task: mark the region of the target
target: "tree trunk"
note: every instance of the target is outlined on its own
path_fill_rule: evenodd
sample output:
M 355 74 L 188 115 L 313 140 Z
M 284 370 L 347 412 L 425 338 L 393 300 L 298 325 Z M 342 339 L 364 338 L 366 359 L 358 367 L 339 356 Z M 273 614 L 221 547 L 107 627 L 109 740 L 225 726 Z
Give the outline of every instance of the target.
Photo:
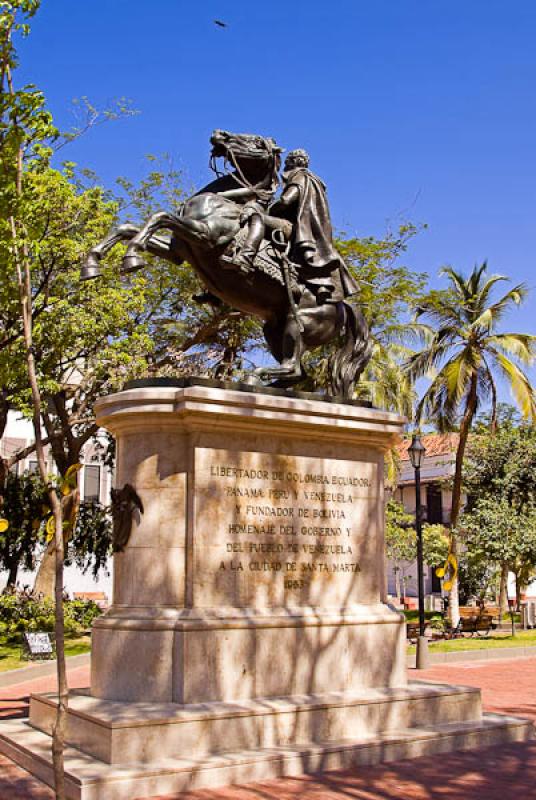
M 509 571 L 507 563 L 502 563 L 501 568 L 499 598 L 500 620 L 506 615 L 508 604 L 507 590 L 508 584 L 508 575 Z
M 55 624 L 58 701 L 56 717 L 52 730 L 52 754 L 54 777 L 54 785 L 56 800 L 65 800 L 64 754 L 68 695 L 64 642 L 63 575 L 64 561 L 63 518 L 61 502 L 55 487 L 50 481 L 47 472 L 41 427 L 42 415 L 42 399 L 37 377 L 33 343 L 32 292 L 29 255 L 23 236 L 20 245 L 18 228 L 24 226 L 11 215 L 10 224 L 20 300 L 21 316 L 23 325 L 28 381 L 31 392 L 33 425 L 37 459 L 40 476 L 47 489 L 48 501 L 54 515 L 55 525 L 54 543 L 56 556 L 55 563 Z M 22 195 L 22 147 L 18 152 L 17 175 L 17 195 Z
M 13 589 L 16 585 L 17 580 L 19 565 L 19 561 L 18 559 L 10 564 L 9 570 L 8 577 L 6 585 L 6 589 Z
M 66 670 L 64 628 L 64 608 L 63 604 L 64 584 L 64 546 L 62 525 L 63 521 L 62 507 L 56 494 L 53 507 L 55 526 L 54 548 L 55 552 L 55 584 L 54 588 L 55 604 L 55 631 L 57 662 L 58 703 L 55 722 L 52 731 L 52 752 L 54 771 L 56 800 L 65 800 L 64 751 L 65 747 L 68 701 L 68 688 Z
M 460 427 L 458 447 L 456 453 L 454 481 L 453 482 L 451 516 L 451 551 L 458 562 L 459 556 L 459 546 L 455 530 L 461 507 L 461 501 L 463 474 L 463 465 L 466 447 L 471 426 L 477 406 L 477 374 L 472 374 L 465 410 Z M 459 586 L 458 575 L 453 576 L 452 585 L 449 595 L 449 617 L 452 625 L 457 626 L 459 619 Z
M 43 555 L 36 576 L 33 589 L 35 593 L 40 594 L 47 598 L 52 599 L 54 596 L 56 567 L 55 562 L 55 547 L 54 540 L 48 543 Z
M 2 508 L 4 501 L 4 494 L 6 483 L 8 471 L 8 464 L 7 460 L 0 456 L 0 508 Z
M 7 425 L 9 406 L 7 399 L 7 391 L 5 388 L 0 391 L 0 440 L 2 439 Z M 8 459 L 3 458 L 0 454 L 0 509 L 2 508 L 4 501 L 4 493 L 9 467 Z
M 64 477 L 68 469 L 79 462 L 82 443 L 86 441 L 86 436 L 82 439 L 74 437 L 70 428 L 69 422 L 58 399 L 53 406 L 57 409 L 60 422 L 60 430 L 47 426 L 48 439 L 54 462 L 61 476 Z M 34 590 L 41 593 L 45 596 L 52 598 L 54 593 L 54 583 L 56 570 L 54 542 L 51 542 L 43 554 L 34 585 Z M 47 422 L 51 423 L 50 416 L 46 414 L 45 427 Z

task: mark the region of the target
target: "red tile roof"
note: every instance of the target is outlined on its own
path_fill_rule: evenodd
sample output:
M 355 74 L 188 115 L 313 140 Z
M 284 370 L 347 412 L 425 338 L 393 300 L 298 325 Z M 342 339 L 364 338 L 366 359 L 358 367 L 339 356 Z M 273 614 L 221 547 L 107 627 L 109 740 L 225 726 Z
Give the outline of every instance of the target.
M 455 454 L 459 439 L 459 433 L 447 433 L 445 434 L 429 434 L 421 436 L 421 440 L 426 450 L 426 457 L 448 455 Z M 409 461 L 408 449 L 411 443 L 411 436 L 396 446 L 401 461 Z

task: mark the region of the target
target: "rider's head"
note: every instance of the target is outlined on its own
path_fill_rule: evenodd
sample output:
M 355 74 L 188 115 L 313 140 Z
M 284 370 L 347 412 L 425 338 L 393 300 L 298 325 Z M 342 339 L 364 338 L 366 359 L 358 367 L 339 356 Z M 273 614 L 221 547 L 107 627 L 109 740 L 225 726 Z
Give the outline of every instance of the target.
M 309 158 L 308 154 L 305 150 L 301 149 L 297 149 L 290 151 L 286 157 L 285 164 L 285 169 L 287 170 L 294 169 L 299 167 L 306 168 L 309 166 Z

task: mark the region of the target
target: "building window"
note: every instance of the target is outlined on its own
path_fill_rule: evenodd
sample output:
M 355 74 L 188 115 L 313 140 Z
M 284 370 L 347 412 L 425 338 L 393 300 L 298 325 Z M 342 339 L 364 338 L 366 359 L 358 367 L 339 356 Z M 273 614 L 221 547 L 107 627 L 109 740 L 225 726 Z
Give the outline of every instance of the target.
M 431 483 L 426 486 L 426 500 L 427 512 L 426 519 L 429 524 L 442 524 L 443 522 L 442 493 L 439 485 Z
M 39 476 L 39 468 L 37 460 L 29 460 L 27 469 L 26 471 L 30 474 L 34 475 Z M 49 462 L 45 461 L 45 471 L 48 472 L 48 463 Z
M 98 502 L 100 499 L 100 477 L 101 467 L 97 465 L 86 465 L 84 468 L 84 501 L 94 501 Z

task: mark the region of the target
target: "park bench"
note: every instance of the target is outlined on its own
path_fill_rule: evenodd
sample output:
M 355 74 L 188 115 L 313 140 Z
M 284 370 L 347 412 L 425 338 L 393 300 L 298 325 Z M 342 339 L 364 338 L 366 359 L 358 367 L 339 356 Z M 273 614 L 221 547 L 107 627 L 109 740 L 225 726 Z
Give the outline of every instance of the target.
M 498 606 L 488 606 L 484 607 L 472 606 L 461 606 L 459 609 L 460 617 L 458 625 L 452 628 L 449 623 L 445 621 L 445 629 L 441 631 L 434 631 L 433 638 L 454 638 L 466 635 L 475 636 L 487 636 L 497 625 L 500 618 L 500 610 Z M 407 638 L 411 643 L 416 642 L 419 635 L 419 623 L 415 622 L 408 622 L 406 625 L 406 634 Z
M 487 636 L 496 625 L 493 614 L 488 613 L 488 609 L 475 607 L 459 607 L 460 617 L 458 624 L 455 628 L 451 628 L 446 635 L 450 638 L 454 638 L 458 636 L 463 636 L 467 634 L 471 636 L 477 635 L 482 636 Z
M 491 616 L 493 620 L 494 625 L 499 623 L 500 617 L 501 616 L 500 611 L 500 606 L 495 606 L 487 605 L 482 607 L 479 614 L 484 615 Z
M 492 616 L 484 614 L 480 614 L 478 615 L 465 617 L 461 617 L 458 626 L 461 635 L 468 634 L 472 636 L 476 634 L 480 636 L 487 636 L 493 628 L 493 620 Z
M 419 627 L 420 629 L 419 623 L 408 622 L 406 625 L 406 635 L 408 640 L 413 643 L 416 642 L 419 636 Z

